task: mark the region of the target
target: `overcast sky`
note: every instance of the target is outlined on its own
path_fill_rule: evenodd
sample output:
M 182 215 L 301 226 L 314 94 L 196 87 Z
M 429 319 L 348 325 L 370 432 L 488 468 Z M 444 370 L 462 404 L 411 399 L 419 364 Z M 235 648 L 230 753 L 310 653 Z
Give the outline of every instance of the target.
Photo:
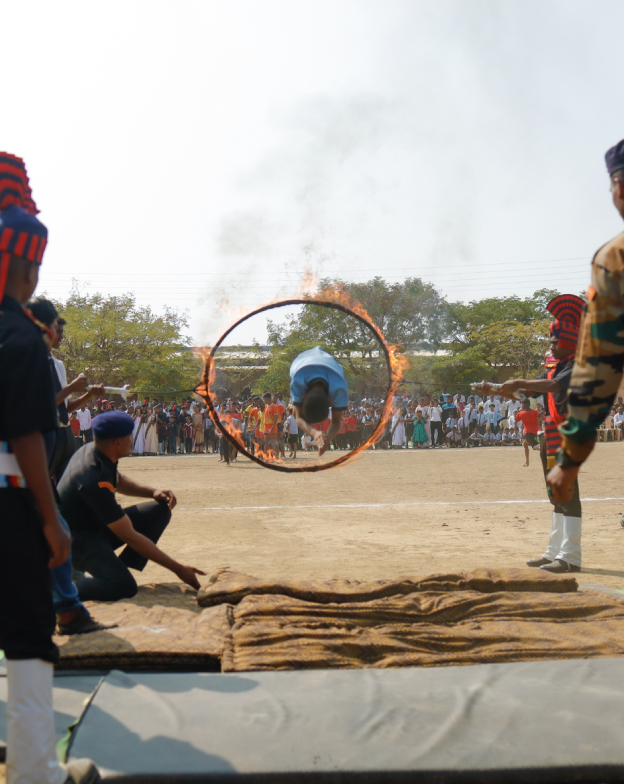
M 247 310 L 277 296 L 295 294 L 302 271 L 360 281 L 378 274 L 392 281 L 415 275 L 432 282 L 451 300 L 530 293 L 544 285 L 575 293 L 586 288 L 593 251 L 624 228 L 610 201 L 603 152 L 624 136 L 624 102 L 621 59 L 624 4 L 619 0 L 206 0 L 200 2 L 20 2 L 2 7 L 3 84 L 0 147 L 25 158 L 34 194 L 50 233 L 39 289 L 64 299 L 74 278 L 85 291 L 135 292 L 139 302 L 160 311 L 165 304 L 189 311 L 193 341 L 210 344 L 230 317 L 219 305 L 226 298 L 230 308 Z

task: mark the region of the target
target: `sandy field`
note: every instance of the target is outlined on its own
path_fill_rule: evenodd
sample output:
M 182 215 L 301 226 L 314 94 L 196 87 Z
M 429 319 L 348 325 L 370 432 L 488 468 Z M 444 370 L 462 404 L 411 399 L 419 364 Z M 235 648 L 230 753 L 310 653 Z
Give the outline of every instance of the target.
M 230 467 L 218 463 L 218 455 L 128 458 L 121 461 L 120 470 L 138 481 L 175 491 L 178 501 L 172 521 L 160 542 L 164 550 L 175 558 L 210 573 L 221 567 L 265 577 L 321 579 L 339 576 L 352 579 L 387 578 L 490 567 L 522 566 L 527 558 L 541 556 L 547 544 L 551 519 L 538 452 L 531 453 L 530 467 L 525 468 L 522 447 L 500 448 L 370 451 L 345 466 L 313 474 L 283 474 L 258 466 L 244 457 Z M 581 582 L 624 589 L 624 531 L 619 522 L 624 508 L 624 443 L 599 444 L 580 476 L 581 498 L 594 499 L 584 503 L 583 566 Z M 151 563 L 139 577 L 139 582 L 172 581 L 171 573 Z
M 524 451 L 519 447 L 459 450 L 373 451 L 342 467 L 314 474 L 280 474 L 243 459 L 229 468 L 218 463 L 218 455 L 128 458 L 121 461 L 120 470 L 138 481 L 175 492 L 179 501 L 171 523 L 159 544 L 174 558 L 210 573 L 223 567 L 265 577 L 328 578 L 338 576 L 354 579 L 387 578 L 490 567 L 522 566 L 527 558 L 541 555 L 547 543 L 551 519 L 538 452 L 532 453 L 529 467 L 523 469 Z M 624 589 L 624 531 L 619 522 L 624 508 L 624 443 L 599 444 L 580 476 L 581 495 L 584 503 L 583 568 L 578 581 Z M 138 578 L 140 583 L 169 582 L 177 578 L 151 563 Z M 0 765 L 0 784 L 4 784 L 4 766 Z M 123 506 L 132 501 L 121 497 Z

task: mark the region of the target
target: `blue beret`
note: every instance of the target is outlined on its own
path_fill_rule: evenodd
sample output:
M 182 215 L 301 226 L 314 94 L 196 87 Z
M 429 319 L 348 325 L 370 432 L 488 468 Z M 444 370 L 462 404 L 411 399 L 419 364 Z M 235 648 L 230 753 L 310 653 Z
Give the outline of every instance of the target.
M 124 412 L 118 411 L 110 411 L 98 415 L 93 419 L 92 428 L 94 437 L 99 440 L 111 439 L 124 437 L 132 433 L 134 428 L 134 422 L 132 418 Z
M 609 175 L 613 174 L 617 171 L 624 169 L 624 139 L 608 150 L 605 157 L 607 168 Z

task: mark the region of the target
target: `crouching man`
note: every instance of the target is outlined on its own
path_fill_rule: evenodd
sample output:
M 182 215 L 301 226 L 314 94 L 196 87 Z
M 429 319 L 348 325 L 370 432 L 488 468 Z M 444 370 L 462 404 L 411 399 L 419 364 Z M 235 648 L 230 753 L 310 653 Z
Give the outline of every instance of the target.
M 198 575 L 205 574 L 198 569 L 178 563 L 155 546 L 170 521 L 176 499 L 172 491 L 155 489 L 137 483 L 117 472 L 119 459 L 128 456 L 132 448 L 133 419 L 123 412 L 112 411 L 96 416 L 92 425 L 94 440 L 73 455 L 58 486 L 62 513 L 72 533 L 72 561 L 75 569 L 90 574 L 81 576 L 76 583 L 80 600 L 113 601 L 134 596 L 138 585 L 128 569 L 143 570 L 149 560 L 168 569 L 193 588 L 199 589 Z M 118 503 L 115 496 L 117 490 L 127 495 L 152 500 L 124 509 Z M 115 551 L 125 545 L 118 557 Z

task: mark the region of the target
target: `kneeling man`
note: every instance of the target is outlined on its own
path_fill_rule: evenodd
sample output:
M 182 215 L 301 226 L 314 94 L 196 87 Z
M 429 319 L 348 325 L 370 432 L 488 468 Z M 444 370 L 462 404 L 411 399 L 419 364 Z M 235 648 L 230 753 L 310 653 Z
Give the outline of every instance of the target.
M 331 441 L 340 431 L 343 414 L 348 407 L 348 390 L 343 368 L 334 358 L 320 347 L 320 345 L 299 354 L 291 364 L 290 373 L 290 392 L 293 403 L 294 415 L 300 430 L 312 438 L 319 451 L 319 457 L 327 450 Z M 331 424 L 325 433 L 311 426 L 320 423 L 328 418 L 330 406 L 332 411 Z
M 141 485 L 117 472 L 119 458 L 128 456 L 132 448 L 133 419 L 123 412 L 112 411 L 96 416 L 92 425 L 94 441 L 86 445 L 73 455 L 58 486 L 62 513 L 72 532 L 72 561 L 75 568 L 92 576 L 82 576 L 76 583 L 80 600 L 113 601 L 134 596 L 138 586 L 128 568 L 141 571 L 150 560 L 170 570 L 184 582 L 196 589 L 200 588 L 197 576 L 205 573 L 195 568 L 179 564 L 155 545 L 170 521 L 176 498 L 170 490 L 159 490 Z M 123 509 L 114 497 L 117 490 L 127 495 L 153 500 Z M 114 551 L 125 545 L 124 549 L 118 557 Z

